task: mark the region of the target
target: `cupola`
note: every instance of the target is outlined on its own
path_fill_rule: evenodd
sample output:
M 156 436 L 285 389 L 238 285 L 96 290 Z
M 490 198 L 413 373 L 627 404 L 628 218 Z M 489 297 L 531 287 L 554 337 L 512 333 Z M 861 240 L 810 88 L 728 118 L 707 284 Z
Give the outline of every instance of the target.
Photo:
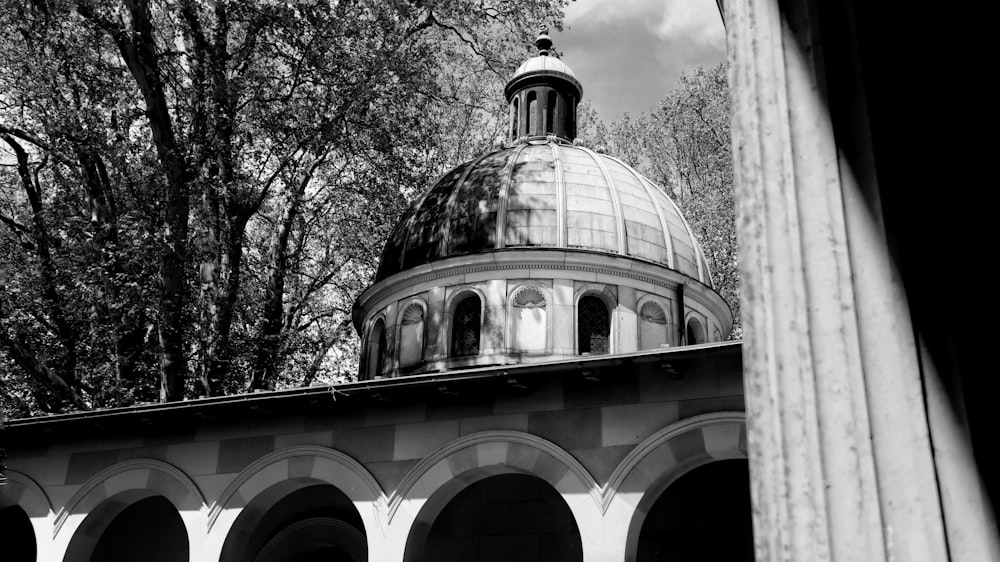
M 583 90 L 570 68 L 551 54 L 552 43 L 544 26 L 535 44 L 540 52 L 520 66 L 504 88 L 510 108 L 510 145 L 457 166 L 416 199 L 400 219 L 384 248 L 374 284 L 357 297 L 352 320 L 363 340 L 360 378 L 368 379 L 520 363 L 558 361 L 584 356 L 625 353 L 673 346 L 712 343 L 727 338 L 732 326 L 732 312 L 714 289 L 708 265 L 693 232 L 666 191 L 623 162 L 575 143 L 576 111 Z
M 576 109 L 582 95 L 582 87 L 571 69 L 554 55 L 547 27 L 543 25 L 535 44 L 538 49 L 538 55 L 527 60 L 517 69 L 503 91 L 509 106 L 510 119 L 508 141 L 514 143 L 535 138 L 545 138 L 551 135 L 570 143 L 576 136 Z

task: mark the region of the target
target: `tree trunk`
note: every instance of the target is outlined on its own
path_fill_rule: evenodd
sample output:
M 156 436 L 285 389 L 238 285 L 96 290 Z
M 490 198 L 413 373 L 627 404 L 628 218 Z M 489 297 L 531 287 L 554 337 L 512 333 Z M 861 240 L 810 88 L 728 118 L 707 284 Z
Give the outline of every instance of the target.
M 127 29 L 95 12 L 92 5 L 83 2 L 77 7 L 80 14 L 94 22 L 112 37 L 144 98 L 152 138 L 167 181 L 167 187 L 163 197 L 164 219 L 159 271 L 160 291 L 160 305 L 158 326 L 160 350 L 161 401 L 177 401 L 183 398 L 187 361 L 184 351 L 184 309 L 187 293 L 187 286 L 185 281 L 189 208 L 188 194 L 191 175 L 189 165 L 177 143 L 161 76 L 148 2 L 144 0 L 126 0 L 131 29 Z
M 9 338 L 5 332 L 0 332 L 0 341 L 16 363 L 32 376 L 61 396 L 78 407 L 84 409 L 89 409 L 77 391 L 76 372 L 78 335 L 66 317 L 57 285 L 56 272 L 49 246 L 49 237 L 44 219 L 41 194 L 32 180 L 27 154 L 18 142 L 8 135 L 0 136 L 14 151 L 17 160 L 18 174 L 32 211 L 32 234 L 35 250 L 38 257 L 43 297 L 48 309 L 47 313 L 56 329 L 56 334 L 64 350 L 58 374 L 38 360 L 36 355 L 21 338 Z
M 266 288 L 265 299 L 257 330 L 257 340 L 258 344 L 250 384 L 252 390 L 272 388 L 276 376 L 281 337 L 285 277 L 287 273 L 287 253 L 288 241 L 292 228 L 305 188 L 324 158 L 320 157 L 313 162 L 294 185 L 272 241 L 270 251 L 271 260 Z

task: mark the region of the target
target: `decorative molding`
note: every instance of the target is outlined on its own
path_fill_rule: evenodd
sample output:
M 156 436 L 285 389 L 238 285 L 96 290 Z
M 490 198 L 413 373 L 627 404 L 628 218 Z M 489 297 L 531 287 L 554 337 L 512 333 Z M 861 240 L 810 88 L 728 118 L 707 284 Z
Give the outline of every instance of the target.
M 458 452 L 477 445 L 487 443 L 505 443 L 526 445 L 549 455 L 566 467 L 588 490 L 591 497 L 598 507 L 602 505 L 602 490 L 587 469 L 572 455 L 554 443 L 538 436 L 523 432 L 504 430 L 492 430 L 466 435 L 450 442 L 425 457 L 406 474 L 395 491 L 388 497 L 388 521 L 391 521 L 401 503 L 417 482 L 433 467 L 442 462 L 447 462 L 448 458 Z M 479 464 L 476 468 L 482 468 L 490 465 Z M 557 483 L 550 482 L 555 489 Z M 453 474 L 454 478 L 461 477 Z
M 63 508 L 56 513 L 53 533 L 53 537 L 57 536 L 70 515 L 75 512 L 82 502 L 97 490 L 111 480 L 127 472 L 135 470 L 147 470 L 164 474 L 181 484 L 187 489 L 189 493 L 201 506 L 200 511 L 204 514 L 206 510 L 206 502 L 202 493 L 195 482 L 188 477 L 186 473 L 174 466 L 163 461 L 152 459 L 132 459 L 112 466 L 99 472 L 86 481 L 71 497 Z M 177 498 L 171 497 L 170 490 L 154 490 L 176 505 Z M 139 490 L 149 490 L 149 488 L 129 488 Z
M 649 436 L 628 453 L 624 459 L 618 464 L 610 476 L 602 491 L 602 510 L 606 510 L 615 496 L 618 489 L 635 468 L 654 450 L 678 436 L 694 430 L 717 424 L 746 424 L 745 412 L 736 411 L 706 413 L 683 419 L 673 423 Z M 679 465 L 683 465 L 686 459 L 676 459 Z
M 448 277 L 493 271 L 532 269 L 547 269 L 600 274 L 635 280 L 673 290 L 680 284 L 697 280 L 660 264 L 629 256 L 575 249 L 512 248 L 501 250 L 490 250 L 479 253 L 452 257 L 421 265 L 393 275 L 374 284 L 364 291 L 357 301 L 357 306 L 364 311 L 367 302 L 381 302 L 394 293 L 403 293 L 407 289 Z M 498 255 L 504 258 L 516 253 L 531 254 L 531 258 L 521 261 L 511 260 L 508 264 L 497 260 Z M 721 296 L 711 287 L 706 286 L 707 292 L 721 300 Z M 602 261 L 608 263 L 602 266 L 593 263 Z M 649 273 L 637 269 L 650 269 Z M 539 254 L 546 254 L 545 259 Z
M 264 455 L 243 469 L 239 474 L 221 493 L 218 500 L 211 505 L 208 511 L 208 529 L 211 530 L 222 511 L 230 502 L 234 496 L 249 480 L 268 467 L 280 462 L 297 457 L 311 457 L 327 459 L 349 470 L 362 480 L 374 503 L 376 511 L 379 515 L 385 514 L 386 498 L 379 484 L 363 465 L 348 455 L 334 449 L 315 445 L 304 445 L 286 448 Z M 347 490 L 338 488 L 354 501 L 357 490 Z M 337 483 L 329 482 L 333 486 L 337 487 Z M 249 502 L 253 498 L 243 498 Z
M 20 487 L 23 490 L 20 497 L 24 499 L 24 493 L 26 492 L 35 497 L 42 500 L 43 507 L 46 509 L 47 517 L 51 524 L 54 513 L 51 501 L 43 487 L 26 474 L 15 470 L 7 469 L 5 473 L 7 477 L 7 481 L 5 485 L 0 488 L 0 496 L 4 495 L 5 490 L 12 490 L 16 487 Z M 23 499 L 19 499 L 15 504 L 23 506 L 25 503 Z

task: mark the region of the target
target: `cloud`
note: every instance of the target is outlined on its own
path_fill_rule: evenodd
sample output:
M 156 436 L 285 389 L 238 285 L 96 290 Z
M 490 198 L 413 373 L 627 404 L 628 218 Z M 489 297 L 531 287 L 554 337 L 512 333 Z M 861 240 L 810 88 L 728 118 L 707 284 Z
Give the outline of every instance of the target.
M 651 109 L 670 89 L 675 87 L 681 73 L 699 65 L 713 65 L 725 60 L 724 28 L 714 0 L 576 0 L 567 9 L 564 31 L 553 36 L 556 48 L 564 55 L 564 61 L 574 70 L 584 87 L 584 97 L 590 100 L 602 118 L 609 121 L 619 119 L 624 112 L 635 114 Z
M 664 39 L 674 39 L 682 37 L 689 41 L 724 49 L 725 41 L 725 31 L 718 11 L 713 2 L 710 10 L 705 8 L 702 1 L 680 0 L 669 0 L 666 4 L 661 20 L 656 29 L 657 35 Z

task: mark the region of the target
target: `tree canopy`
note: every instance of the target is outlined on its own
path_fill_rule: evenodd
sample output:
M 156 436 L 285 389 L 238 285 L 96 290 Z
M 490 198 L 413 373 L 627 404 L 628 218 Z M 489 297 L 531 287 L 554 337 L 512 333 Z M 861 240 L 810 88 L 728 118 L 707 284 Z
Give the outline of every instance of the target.
M 357 343 L 349 323 L 351 303 L 373 274 L 386 232 L 411 198 L 445 170 L 489 148 L 502 130 L 505 112 L 498 91 L 527 50 L 539 22 L 561 23 L 564 0 L 457 2 L 354 0 L 267 2 L 125 0 L 121 2 L 4 0 L 0 12 L 0 304 L 0 407 L 15 416 L 206 396 L 348 378 L 356 372 Z
M 502 85 L 531 49 L 538 22 L 560 23 L 565 0 L 466 3 L 417 0 L 352 0 L 276 2 L 125 0 L 120 2 L 0 0 L 0 295 L 0 412 L 15 417 L 331 382 L 356 377 L 359 342 L 350 326 L 351 305 L 375 273 L 382 244 L 407 204 L 445 171 L 493 148 L 507 127 Z M 605 125 L 587 104 L 580 109 L 581 140 L 617 156 L 672 192 L 704 249 L 720 291 L 739 316 L 725 71 L 721 66 L 689 73 L 652 113 Z

